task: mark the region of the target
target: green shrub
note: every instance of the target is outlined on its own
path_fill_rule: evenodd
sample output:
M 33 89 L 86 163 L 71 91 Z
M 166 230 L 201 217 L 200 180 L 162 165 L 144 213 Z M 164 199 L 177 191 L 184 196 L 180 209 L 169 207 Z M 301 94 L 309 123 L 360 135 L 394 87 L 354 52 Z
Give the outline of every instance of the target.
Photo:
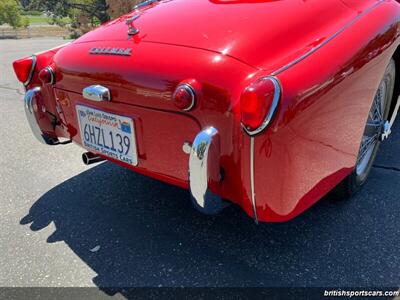
M 24 28 L 28 28 L 30 24 L 30 21 L 28 17 L 24 16 L 22 17 L 21 18 L 21 26 Z
M 6 23 L 13 27 L 13 28 L 17 28 L 22 26 L 22 22 L 19 5 L 16 0 L 0 0 L 0 25 Z

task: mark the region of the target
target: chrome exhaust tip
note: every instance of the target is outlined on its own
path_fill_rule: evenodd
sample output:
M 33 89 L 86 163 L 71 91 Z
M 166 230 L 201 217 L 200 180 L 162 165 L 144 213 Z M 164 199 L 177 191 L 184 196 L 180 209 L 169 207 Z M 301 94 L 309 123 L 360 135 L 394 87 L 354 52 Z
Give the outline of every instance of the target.
M 101 162 L 105 160 L 105 159 L 91 152 L 87 152 L 82 154 L 82 160 L 85 165 L 90 165 L 92 164 Z

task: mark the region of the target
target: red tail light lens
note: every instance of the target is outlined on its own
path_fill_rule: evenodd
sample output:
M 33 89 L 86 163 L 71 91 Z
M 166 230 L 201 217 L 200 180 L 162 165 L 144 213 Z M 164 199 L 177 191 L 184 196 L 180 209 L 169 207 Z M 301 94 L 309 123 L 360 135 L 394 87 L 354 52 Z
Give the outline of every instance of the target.
M 176 107 L 185 111 L 189 111 L 190 110 L 194 107 L 196 99 L 196 96 L 193 88 L 188 84 L 182 84 L 178 86 L 173 95 L 173 100 Z
M 39 72 L 38 76 L 40 81 L 44 84 L 53 84 L 55 80 L 55 75 L 53 69 L 50 67 L 46 67 Z
M 281 93 L 281 89 L 278 80 L 272 77 L 267 77 L 261 79 L 247 87 L 243 92 L 241 96 L 241 120 L 244 130 L 250 135 L 254 135 L 260 133 L 268 126 L 271 121 L 278 106 Z
M 30 81 L 33 74 L 34 69 L 36 65 L 36 60 L 34 56 L 22 59 L 13 62 L 13 65 L 14 71 L 19 81 L 23 83 L 24 85 L 28 85 Z

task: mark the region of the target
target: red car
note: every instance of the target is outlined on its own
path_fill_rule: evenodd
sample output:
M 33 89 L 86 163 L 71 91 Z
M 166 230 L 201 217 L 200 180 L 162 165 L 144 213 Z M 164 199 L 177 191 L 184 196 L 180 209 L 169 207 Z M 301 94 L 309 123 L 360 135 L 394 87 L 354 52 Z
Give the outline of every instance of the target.
M 46 145 L 61 145 L 73 142 L 87 149 L 83 159 L 86 165 L 106 159 L 143 174 L 190 190 L 194 207 L 207 214 L 218 213 L 229 201 L 237 204 L 257 222 L 277 222 L 289 220 L 301 213 L 333 189 L 341 197 L 350 197 L 363 185 L 370 171 L 381 142 L 387 139 L 399 108 L 400 78 L 395 76 L 400 70 L 400 2 L 392 0 L 163 0 L 142 2 L 129 14 L 107 23 L 69 44 L 14 62 L 15 74 L 26 87 L 25 106 L 27 118 L 34 135 Z

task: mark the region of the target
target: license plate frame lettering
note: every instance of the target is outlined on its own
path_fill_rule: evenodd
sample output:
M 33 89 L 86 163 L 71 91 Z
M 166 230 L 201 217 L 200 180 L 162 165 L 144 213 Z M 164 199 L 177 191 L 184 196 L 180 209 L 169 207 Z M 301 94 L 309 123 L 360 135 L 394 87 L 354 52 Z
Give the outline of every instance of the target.
M 83 147 L 90 151 L 134 166 L 138 166 L 138 160 L 137 147 L 135 133 L 135 124 L 134 119 L 120 115 L 78 104 L 76 106 L 76 110 L 80 133 Z

